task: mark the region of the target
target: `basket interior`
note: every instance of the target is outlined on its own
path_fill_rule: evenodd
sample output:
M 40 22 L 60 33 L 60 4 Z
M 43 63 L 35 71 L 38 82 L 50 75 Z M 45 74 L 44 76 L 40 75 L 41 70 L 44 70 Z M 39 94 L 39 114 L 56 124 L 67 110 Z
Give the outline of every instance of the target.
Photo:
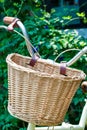
M 11 58 L 12 62 L 13 62 L 18 66 L 24 67 L 28 69 L 30 69 L 36 71 L 40 73 L 45 73 L 46 75 L 46 72 L 49 76 L 49 74 L 54 75 L 59 77 L 59 75 L 63 77 L 64 78 L 71 78 L 72 77 L 74 79 L 80 79 L 78 78 L 83 79 L 84 79 L 85 75 L 82 71 L 75 69 L 71 69 L 73 68 L 66 67 L 66 75 L 61 75 L 60 72 L 60 65 L 62 64 L 54 63 L 53 61 L 53 64 L 49 62 L 47 62 L 47 60 L 42 59 L 38 59 L 38 60 L 34 66 L 35 67 L 30 66 L 29 63 L 31 59 L 31 57 L 28 57 L 17 54 L 14 54 Z

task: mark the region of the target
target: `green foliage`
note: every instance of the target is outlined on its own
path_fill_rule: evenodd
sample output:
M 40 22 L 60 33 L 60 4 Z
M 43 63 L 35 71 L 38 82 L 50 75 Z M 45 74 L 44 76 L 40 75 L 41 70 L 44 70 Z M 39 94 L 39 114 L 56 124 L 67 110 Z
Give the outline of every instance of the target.
M 73 49 L 71 48 L 81 49 L 85 46 L 87 45 L 87 39 L 85 39 L 79 36 L 78 35 L 76 31 L 72 31 L 60 29 L 64 23 L 57 17 L 55 18 L 50 14 L 44 10 L 43 11 L 40 7 L 41 1 L 37 0 L 33 0 L 33 4 L 31 0 L 25 1 L 27 0 L 14 1 L 10 0 L 7 4 L 7 0 L 1 0 L 0 3 L 0 7 L 2 11 L 1 13 L 1 17 L 5 16 L 6 15 L 14 16 L 18 16 L 23 22 L 27 29 L 30 40 L 33 45 L 37 49 L 41 56 L 43 58 L 48 59 L 46 58 L 52 59 L 54 60 L 60 53 L 67 49 Z M 7 92 L 8 87 L 7 80 L 7 68 L 6 59 L 7 55 L 14 52 L 19 53 L 23 55 L 29 55 L 28 51 L 25 50 L 27 50 L 26 45 L 23 38 L 16 34 L 11 32 L 7 32 L 4 30 L 0 30 L 0 79 L 0 125 L 0 129 L 5 130 L 26 130 L 27 125 L 28 124 L 24 122 L 11 116 L 10 115 L 7 110 L 8 96 L 7 98 L 8 90 Z M 80 88 L 79 88 L 73 100 L 66 117 L 68 121 L 69 118 L 70 122 L 73 122 L 73 118 L 76 123 L 77 123 L 80 117 L 83 106 L 84 97 L 82 92 Z M 72 67 L 83 70 L 87 75 L 87 67 L 86 63 L 87 61 L 86 54 L 79 59 L 77 63 L 75 63 Z M 66 61 L 70 60 L 77 52 L 70 51 L 62 55 L 58 58 L 57 62 Z M 39 17 L 37 14 L 39 9 Z M 68 16 L 68 20 L 72 17 Z M 75 115 L 79 115 L 78 117 Z M 16 30 L 20 31 L 19 29 Z M 1 24 L 3 24 L 2 21 Z M 34 5 L 33 7 L 31 6 Z M 8 7 L 10 6 L 11 8 Z

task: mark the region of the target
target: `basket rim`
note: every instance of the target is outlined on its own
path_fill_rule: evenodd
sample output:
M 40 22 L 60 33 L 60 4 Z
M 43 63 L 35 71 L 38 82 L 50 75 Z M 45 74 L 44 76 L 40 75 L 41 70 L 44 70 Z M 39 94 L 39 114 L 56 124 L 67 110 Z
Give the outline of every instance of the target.
M 64 80 L 66 80 L 66 81 L 71 79 L 72 81 L 75 80 L 73 81 L 77 80 L 81 80 L 85 79 L 86 75 L 82 70 L 79 70 L 74 68 L 66 67 L 66 69 L 76 71 L 82 74 L 77 77 L 70 78 L 72 77 L 70 76 L 65 76 L 60 74 L 60 76 L 55 74 L 50 74 L 43 72 L 41 72 L 37 70 L 38 71 L 28 68 L 27 68 L 23 66 L 19 65 L 14 62 L 13 62 L 11 58 L 14 56 L 18 56 L 22 58 L 25 58 L 30 60 L 31 58 L 31 57 L 20 55 L 22 54 L 14 53 L 10 53 L 12 54 L 8 54 L 8 57 L 7 55 L 6 60 L 7 64 L 8 64 L 12 67 L 14 68 L 14 66 L 16 70 L 23 71 L 29 73 L 33 73 L 39 76 L 53 78 Z M 43 59 L 39 58 L 38 61 L 39 63 L 43 63 L 47 65 L 47 64 L 52 66 L 57 67 L 57 66 L 60 67 L 60 64 L 48 59 L 47 61 L 47 59 Z

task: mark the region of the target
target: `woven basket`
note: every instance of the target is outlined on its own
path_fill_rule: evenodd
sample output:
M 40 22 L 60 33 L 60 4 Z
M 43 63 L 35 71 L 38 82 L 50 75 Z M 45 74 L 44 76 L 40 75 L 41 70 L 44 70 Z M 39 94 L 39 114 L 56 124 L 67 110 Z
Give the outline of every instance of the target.
M 56 125 L 60 124 L 63 120 L 66 113 L 73 97 L 82 80 L 85 78 L 85 74 L 81 71 L 80 70 L 72 69 L 67 67 L 66 70 L 66 76 L 60 74 L 60 64 L 54 63 L 50 63 L 43 59 L 38 59 L 34 67 L 28 65 L 31 59 L 30 57 L 26 57 L 15 53 L 8 55 L 6 60 L 8 64 L 8 86 L 9 84 L 8 93 L 9 93 L 8 108 L 9 112 L 14 116 L 27 122 L 33 123 L 37 125 L 44 126 L 49 126 Z

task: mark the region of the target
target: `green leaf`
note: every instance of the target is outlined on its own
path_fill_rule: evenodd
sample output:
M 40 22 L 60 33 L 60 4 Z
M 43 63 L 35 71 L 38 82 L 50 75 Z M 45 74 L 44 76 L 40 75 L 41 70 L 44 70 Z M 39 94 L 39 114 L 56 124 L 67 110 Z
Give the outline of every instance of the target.
M 76 13 L 77 15 L 78 16 L 84 18 L 85 17 L 85 13 L 84 12 L 78 13 L 80 12 Z
M 1 3 L 4 3 L 4 0 L 0 0 Z
M 72 19 L 72 16 L 63 16 L 64 21 L 65 20 L 69 20 Z
M 87 21 L 87 18 L 85 17 L 84 17 L 83 21 L 86 25 Z
M 6 130 L 8 128 L 12 127 L 12 124 L 5 124 L 2 128 L 2 130 Z
M 26 130 L 26 128 L 21 128 L 18 130 Z

